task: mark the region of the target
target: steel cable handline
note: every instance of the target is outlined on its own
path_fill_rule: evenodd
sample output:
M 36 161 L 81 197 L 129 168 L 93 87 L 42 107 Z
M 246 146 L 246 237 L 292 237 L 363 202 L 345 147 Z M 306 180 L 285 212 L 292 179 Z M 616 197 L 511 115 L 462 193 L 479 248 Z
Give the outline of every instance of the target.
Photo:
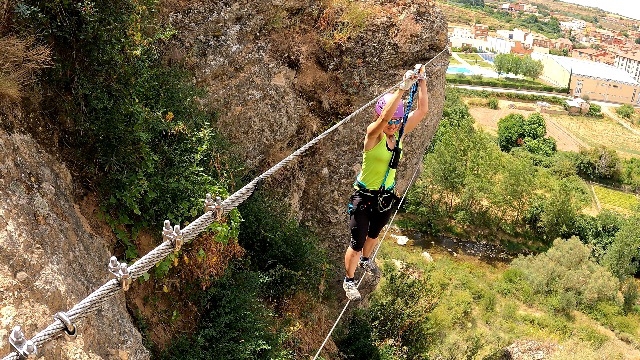
M 392 217 L 390 218 L 383 236 L 376 246 L 372 256 L 370 256 L 371 261 L 374 261 L 378 251 L 388 232 L 390 228 L 390 224 L 394 221 L 396 215 L 402 205 L 403 202 L 410 187 L 411 187 L 420 167 L 418 164 L 398 204 L 398 206 Z M 350 298 L 346 303 L 344 307 L 318 350 L 313 359 L 316 360 L 345 312 L 351 302 Z M 356 288 L 358 288 L 364 279 L 368 272 L 364 272 L 362 276 L 358 282 Z M 425 64 L 425 66 L 427 65 L 436 58 L 443 52 L 449 48 L 445 48 L 445 49 L 432 58 L 430 61 Z M 411 105 L 411 99 L 410 97 L 409 108 L 407 109 L 407 113 L 409 112 Z M 442 66 L 442 64 L 438 64 L 435 66 Z M 426 154 L 426 148 L 425 151 Z
M 387 93 L 398 87 L 403 82 L 399 82 L 309 142 L 256 178 L 242 188 L 214 207 L 205 203 L 206 212 L 181 231 L 178 225 L 172 233 L 167 220 L 163 232 L 164 242 L 128 267 L 123 262 L 120 273 L 112 272 L 117 277 L 107 282 L 65 313 L 57 313 L 63 315 L 67 325 L 57 315 L 54 322 L 34 336 L 31 340 L 26 340 L 20 328 L 16 326 L 9 336 L 9 341 L 15 350 L 1 360 L 18 360 L 24 358 L 34 358 L 37 354 L 37 349 L 48 342 L 65 333 L 69 335 L 69 327 L 76 328 L 73 324 L 87 316 L 121 290 L 126 290 L 131 282 L 139 277 L 179 247 L 181 243 L 193 239 L 209 225 L 236 207 L 250 196 L 261 182 L 286 165 L 330 133 L 376 102 Z M 424 65 L 425 66 L 448 49 L 445 48 Z M 168 225 L 170 233 L 165 233 Z

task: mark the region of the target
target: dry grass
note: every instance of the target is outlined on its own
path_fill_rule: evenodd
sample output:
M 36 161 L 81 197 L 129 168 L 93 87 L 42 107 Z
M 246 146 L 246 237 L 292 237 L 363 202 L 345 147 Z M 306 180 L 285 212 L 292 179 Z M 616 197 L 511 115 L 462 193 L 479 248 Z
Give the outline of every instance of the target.
M 601 119 L 581 116 L 557 115 L 550 115 L 548 116 L 590 146 L 602 145 L 615 150 L 623 157 L 640 156 L 640 136 L 628 130 L 609 117 L 605 117 Z
M 21 38 L 14 36 L 6 36 L 0 38 L 0 67 L 0 104 L 6 105 L 18 102 L 24 94 L 26 86 L 35 81 L 37 73 L 43 68 L 51 65 L 50 56 L 50 50 L 48 47 L 35 44 L 34 38 Z

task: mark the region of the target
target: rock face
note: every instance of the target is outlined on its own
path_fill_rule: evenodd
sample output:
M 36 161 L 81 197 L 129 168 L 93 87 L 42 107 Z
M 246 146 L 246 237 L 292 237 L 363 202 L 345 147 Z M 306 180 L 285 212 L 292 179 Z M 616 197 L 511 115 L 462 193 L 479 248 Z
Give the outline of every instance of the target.
M 30 338 L 50 324 L 56 312 L 66 311 L 104 283 L 109 278 L 106 266 L 110 255 L 107 241 L 95 233 L 72 199 L 73 187 L 71 173 L 50 155 L 44 152 L 32 138 L 18 134 L 9 135 L 0 131 L 0 358 L 9 353 L 8 335 L 13 326 L 21 324 L 26 337 Z M 120 294 L 104 304 L 102 309 L 79 322 L 78 337 L 75 342 L 66 342 L 63 337 L 55 340 L 38 351 L 48 359 L 148 359 L 149 355 L 126 310 L 124 296 Z
M 178 34 L 172 45 L 172 59 L 187 61 L 196 72 L 196 81 L 209 89 L 211 98 L 207 101 L 218 110 L 218 126 L 234 145 L 242 149 L 249 163 L 260 171 L 264 171 L 324 130 L 401 80 L 402 74 L 417 63 L 425 63 L 446 47 L 447 41 L 447 24 L 443 14 L 429 1 L 400 2 L 372 0 L 353 2 L 273 1 L 205 2 L 170 8 L 166 17 Z M 311 148 L 299 161 L 275 174 L 267 186 L 286 195 L 300 221 L 317 228 L 332 256 L 339 258 L 348 245 L 349 236 L 346 210 L 353 183 L 359 172 L 366 126 L 373 120 L 374 108 L 370 107 Z M 398 171 L 398 189 L 404 191 L 439 123 L 444 99 L 445 74 L 448 57 L 446 53 L 433 62 L 428 74 L 429 112 L 421 124 L 405 138 L 405 152 Z

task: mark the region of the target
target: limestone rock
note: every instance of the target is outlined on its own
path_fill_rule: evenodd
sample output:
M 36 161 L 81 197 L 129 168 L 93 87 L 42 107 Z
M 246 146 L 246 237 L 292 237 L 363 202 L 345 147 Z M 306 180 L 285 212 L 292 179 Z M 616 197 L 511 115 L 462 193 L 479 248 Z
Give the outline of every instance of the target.
M 500 360 L 535 360 L 548 359 L 560 348 L 559 345 L 551 343 L 542 343 L 532 340 L 519 340 L 505 348 Z
M 403 73 L 418 63 L 425 63 L 447 46 L 447 23 L 443 14 L 429 1 L 398 2 L 370 0 L 353 3 L 364 16 L 364 22 L 343 35 L 339 30 L 344 25 L 339 15 L 345 10 L 339 2 L 289 1 L 243 1 L 190 3 L 168 14 L 168 20 L 178 33 L 170 45 L 182 54 L 197 54 L 191 58 L 196 74 L 196 83 L 206 86 L 210 93 L 209 104 L 219 111 L 218 127 L 245 156 L 246 160 L 258 171 L 266 170 L 326 129 L 401 80 Z M 373 107 L 369 107 L 307 151 L 301 158 L 278 172 L 265 184 L 265 188 L 285 194 L 299 220 L 316 228 L 332 258 L 339 260 L 348 245 L 347 204 L 361 161 L 366 126 L 372 121 Z M 446 66 L 449 57 L 445 54 L 434 61 L 427 74 L 430 107 L 427 116 L 417 128 L 404 139 L 404 157 L 399 164 L 397 183 L 401 194 L 407 186 L 414 170 L 421 166 L 422 155 L 438 126 L 443 111 Z M 336 284 L 341 280 L 337 273 Z
M 0 178 L 4 180 L 0 185 L 0 295 L 0 357 L 9 354 L 8 333 L 16 325 L 21 324 L 28 339 L 53 322 L 53 316 L 56 312 L 68 310 L 108 280 L 107 263 L 110 255 L 107 240 L 93 234 L 86 221 L 76 209 L 72 199 L 73 187 L 69 171 L 41 148 L 31 137 L 15 133 L 10 135 L 0 130 Z M 148 359 L 149 355 L 125 308 L 124 296 L 120 294 L 103 305 L 101 309 L 77 323 L 79 336 L 75 342 L 66 342 L 63 336 L 38 349 L 45 359 L 121 359 L 125 353 L 131 359 Z

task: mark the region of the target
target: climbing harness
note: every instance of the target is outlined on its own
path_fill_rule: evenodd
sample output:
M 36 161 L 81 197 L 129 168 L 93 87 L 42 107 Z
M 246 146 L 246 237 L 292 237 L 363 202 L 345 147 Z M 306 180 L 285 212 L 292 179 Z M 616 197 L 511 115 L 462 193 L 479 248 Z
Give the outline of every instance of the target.
M 214 202 L 211 195 L 207 194 L 204 203 L 205 213 L 181 230 L 177 224 L 172 230 L 169 220 L 165 221 L 162 233 L 164 242 L 128 267 L 126 263 L 118 263 L 117 257 L 111 257 L 107 267 L 108 272 L 112 275 L 111 279 L 66 312 L 57 313 L 54 322 L 41 331 L 29 340 L 25 336 L 20 325 L 15 326 L 9 337 L 12 352 L 1 360 L 35 359 L 38 354 L 38 348 L 52 340 L 64 334 L 70 339 L 74 338 L 77 333 L 77 328 L 74 324 L 96 310 L 103 304 L 122 290 L 127 291 L 134 280 L 140 277 L 158 263 L 184 244 L 194 238 L 211 224 L 235 208 L 252 194 L 260 183 L 303 153 L 330 133 L 379 100 L 385 94 L 399 86 L 403 82 L 399 82 L 303 146 L 250 182 L 223 201 L 218 196 Z M 316 355 L 316 358 L 347 307 L 345 307 Z M 446 51 L 448 46 L 431 59 L 427 64 Z M 377 247 L 372 258 L 376 257 Z

